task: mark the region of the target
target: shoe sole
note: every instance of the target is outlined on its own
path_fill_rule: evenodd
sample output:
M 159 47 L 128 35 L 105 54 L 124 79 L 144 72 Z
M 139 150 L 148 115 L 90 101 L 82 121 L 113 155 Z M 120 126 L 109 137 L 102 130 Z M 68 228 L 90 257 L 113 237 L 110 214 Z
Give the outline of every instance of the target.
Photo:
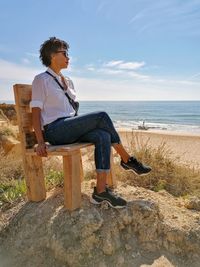
M 140 176 L 144 176 L 148 175 L 151 171 L 151 169 L 149 172 L 145 173 L 139 174 L 134 170 L 125 165 L 124 167 L 124 165 L 120 165 L 127 171 L 131 171 L 137 175 Z
M 126 206 L 127 205 L 123 206 L 113 206 L 109 201 L 105 200 L 101 201 L 103 202 L 99 202 L 95 201 L 91 196 L 90 201 L 90 203 L 97 205 L 101 205 L 102 203 L 106 203 L 111 207 L 117 209 L 125 208 Z

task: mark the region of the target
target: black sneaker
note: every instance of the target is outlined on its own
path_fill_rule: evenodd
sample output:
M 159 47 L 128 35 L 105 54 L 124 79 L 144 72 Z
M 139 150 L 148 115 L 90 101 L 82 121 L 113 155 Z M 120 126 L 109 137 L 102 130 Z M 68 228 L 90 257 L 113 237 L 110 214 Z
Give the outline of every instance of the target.
M 127 163 L 125 163 L 122 159 L 121 162 L 121 166 L 126 170 L 131 170 L 137 174 L 138 175 L 145 175 L 147 174 L 152 170 L 151 167 L 147 166 L 143 164 L 135 158 L 134 157 L 130 157 Z
M 101 193 L 97 193 L 96 187 L 94 187 L 94 191 L 90 199 L 90 201 L 92 204 L 96 204 L 99 205 L 103 202 L 109 203 L 108 204 L 108 205 L 114 208 L 121 208 L 126 207 L 127 203 L 125 200 L 115 194 L 110 188 L 106 187 L 105 191 Z

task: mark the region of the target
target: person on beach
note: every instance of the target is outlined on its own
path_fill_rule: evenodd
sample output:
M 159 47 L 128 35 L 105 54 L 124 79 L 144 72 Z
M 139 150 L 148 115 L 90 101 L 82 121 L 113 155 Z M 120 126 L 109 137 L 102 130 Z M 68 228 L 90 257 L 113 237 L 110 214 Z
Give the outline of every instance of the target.
M 127 205 L 127 201 L 118 196 L 112 189 L 107 186 L 106 181 L 110 171 L 110 162 L 111 144 L 121 157 L 121 166 L 126 170 L 131 170 L 140 176 L 151 172 L 151 167 L 145 165 L 138 161 L 135 157 L 128 154 L 124 147 L 109 115 L 103 111 L 97 111 L 81 115 L 76 115 L 75 109 L 71 103 L 70 98 L 75 101 L 76 99 L 76 92 L 74 88 L 73 83 L 68 77 L 64 77 L 60 71 L 67 68 L 69 63 L 68 51 L 69 47 L 68 43 L 55 37 L 51 37 L 42 44 L 40 48 L 40 58 L 43 64 L 47 67 L 47 71 L 41 73 L 36 75 L 32 83 L 32 99 L 30 104 L 32 111 L 33 124 L 38 144 L 36 148 L 37 155 L 47 157 L 47 147 L 45 142 L 55 145 L 68 144 L 78 142 L 89 142 L 95 145 L 94 154 L 97 178 L 97 182 L 89 202 L 96 204 L 101 204 L 104 200 L 113 208 L 121 208 Z M 65 94 L 67 92 L 69 99 Z

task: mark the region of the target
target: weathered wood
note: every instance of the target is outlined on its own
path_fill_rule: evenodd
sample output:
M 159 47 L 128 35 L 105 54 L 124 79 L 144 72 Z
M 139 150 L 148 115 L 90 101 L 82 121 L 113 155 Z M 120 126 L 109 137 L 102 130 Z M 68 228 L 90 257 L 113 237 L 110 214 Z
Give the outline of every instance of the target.
M 22 127 L 27 128 L 33 129 L 32 128 L 32 113 L 28 112 L 30 113 L 27 113 L 23 111 L 21 111 L 22 118 L 21 125 L 22 123 Z
M 69 155 L 63 156 L 63 161 L 64 181 L 64 203 L 65 207 L 69 210 L 74 210 L 80 207 L 81 205 L 81 189 L 80 168 L 80 153 L 78 150 L 77 152 L 71 155 Z
M 29 106 L 30 100 L 31 102 L 32 92 L 32 86 L 27 84 L 18 84 L 14 85 L 14 88 L 16 88 L 19 99 L 18 105 L 21 107 L 24 106 Z
M 94 145 L 91 143 L 72 143 L 74 144 L 60 145 L 47 145 L 47 152 L 48 156 L 59 155 L 65 155 L 69 154 L 73 152 L 89 146 Z M 26 149 L 26 154 L 31 155 L 36 155 L 34 148 L 28 148 L 30 149 Z
M 61 151 L 59 152 L 64 151 L 62 152 L 67 151 L 79 150 L 79 149 L 87 147 L 93 145 L 92 143 L 87 143 L 83 142 L 85 143 L 75 143 L 63 145 L 49 145 L 48 147 L 49 151 Z
M 18 123 L 20 137 L 21 143 L 24 150 L 25 153 L 26 142 L 25 133 L 23 126 L 23 115 L 25 112 L 25 108 L 21 108 L 20 105 L 21 98 L 20 97 L 20 86 L 16 84 L 15 86 L 14 84 L 14 89 L 15 103 L 16 103 L 15 107 L 17 115 L 17 119 Z M 26 132 L 28 131 L 26 128 Z
M 46 193 L 44 176 L 43 169 L 42 158 L 39 156 L 35 156 L 30 155 L 26 156 L 24 164 L 25 176 L 26 183 L 27 187 L 27 196 L 29 200 L 38 202 L 44 200 L 46 197 Z
M 46 191 L 45 187 L 43 170 L 42 163 L 42 158 L 38 156 L 34 155 L 26 155 L 26 134 L 28 133 L 29 129 L 30 128 L 24 127 L 23 126 L 23 117 L 26 113 L 27 108 L 25 107 L 20 107 L 21 99 L 22 101 L 22 96 L 26 97 L 26 99 L 30 98 L 30 92 L 31 86 L 23 85 L 25 86 L 18 85 L 14 85 L 15 107 L 17 115 L 18 125 L 21 144 L 22 150 L 22 154 L 23 164 L 25 175 L 25 179 L 27 191 L 27 196 L 29 200 L 36 201 L 40 201 L 46 198 Z M 26 94 L 26 90 L 28 90 L 28 93 Z

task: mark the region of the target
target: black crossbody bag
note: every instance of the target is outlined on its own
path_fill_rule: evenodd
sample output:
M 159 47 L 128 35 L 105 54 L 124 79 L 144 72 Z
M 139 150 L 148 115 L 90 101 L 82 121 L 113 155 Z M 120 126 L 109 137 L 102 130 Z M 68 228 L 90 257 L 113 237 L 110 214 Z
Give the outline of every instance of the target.
M 70 97 L 67 93 L 67 92 L 64 91 L 64 87 L 60 84 L 56 77 L 49 72 L 47 70 L 46 73 L 50 75 L 52 77 L 53 77 L 56 82 L 64 92 L 66 97 L 68 98 L 69 102 L 75 111 L 75 116 L 76 116 L 78 115 L 79 103 L 78 101 L 75 101 L 71 98 Z

